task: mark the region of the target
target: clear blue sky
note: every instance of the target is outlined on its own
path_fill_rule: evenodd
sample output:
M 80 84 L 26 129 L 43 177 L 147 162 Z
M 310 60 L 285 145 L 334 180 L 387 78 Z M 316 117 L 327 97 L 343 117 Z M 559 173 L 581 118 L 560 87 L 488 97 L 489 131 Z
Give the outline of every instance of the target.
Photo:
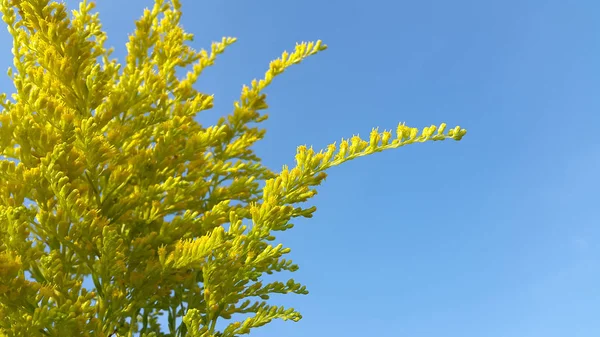
M 279 238 L 292 249 L 291 257 L 302 268 L 292 276 L 309 287 L 310 295 L 275 296 L 273 302 L 299 309 L 305 317 L 299 323 L 276 322 L 255 331 L 254 336 L 312 336 L 577 337 L 597 336 L 600 332 L 600 228 L 598 200 L 600 161 L 600 95 L 600 4 L 597 0 L 561 1 L 469 1 L 465 0 L 373 1 L 306 0 L 302 1 L 183 1 L 183 26 L 197 36 L 193 46 L 202 48 L 226 35 L 240 39 L 200 78 L 197 88 L 216 95 L 216 107 L 198 118 L 204 123 L 229 112 L 243 84 L 263 75 L 269 62 L 298 41 L 322 39 L 331 48 L 282 75 L 267 92 L 270 105 L 266 139 L 256 148 L 268 166 L 278 170 L 283 164 L 292 164 L 297 144 L 321 147 L 357 133 L 366 136 L 372 127 L 392 129 L 401 121 L 419 127 L 445 122 L 469 129 L 463 141 L 420 144 L 360 159 L 333 169 L 313 202 L 319 208 L 314 218 L 296 222 L 297 226 Z M 97 5 L 115 55 L 122 62 L 127 38 L 144 7 L 152 7 L 152 0 L 119 1 L 105 0 Z M 5 69 L 11 61 L 7 33 L 1 33 L 5 47 L 1 66 Z M 11 90 L 5 77 L 1 89 Z

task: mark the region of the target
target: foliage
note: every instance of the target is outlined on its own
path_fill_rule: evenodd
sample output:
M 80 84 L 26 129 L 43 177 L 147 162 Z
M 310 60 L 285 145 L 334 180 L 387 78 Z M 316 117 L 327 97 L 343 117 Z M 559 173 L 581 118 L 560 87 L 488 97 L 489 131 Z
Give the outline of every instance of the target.
M 11 100 L 2 94 L 0 121 L 0 200 L 0 336 L 239 336 L 274 319 L 300 320 L 298 311 L 267 303 L 270 294 L 285 293 L 307 294 L 306 288 L 295 281 L 264 283 L 260 276 L 299 268 L 284 257 L 291 249 L 274 244 L 274 233 L 292 228 L 292 218 L 311 217 L 316 207 L 303 208 L 298 205 L 310 199 L 326 175 L 324 170 L 355 158 L 417 142 L 461 138 L 467 131 L 457 127 L 446 132 L 444 124 L 419 130 L 400 124 L 395 132 L 373 130 L 367 142 L 356 136 L 318 153 L 304 146 L 297 147 L 296 166 L 275 173 L 265 167 L 250 147 L 265 136 L 258 124 L 267 118 L 264 89 L 287 68 L 326 48 L 321 42 L 296 44 L 295 50 L 271 62 L 264 78 L 244 87 L 232 113 L 206 128 L 194 121 L 195 114 L 213 107 L 213 96 L 196 91 L 193 86 L 199 76 L 236 39 L 227 37 L 212 45 L 210 52 L 193 50 L 186 44 L 193 39 L 179 24 L 181 13 L 179 0 L 157 0 L 151 10 L 146 9 L 127 45 L 128 53 L 123 67 L 110 57 L 112 51 L 103 47 L 106 38 L 96 13 L 92 14 L 94 3 L 83 1 L 70 19 L 64 4 L 42 0 L 0 0 L 3 19 L 13 37 L 14 66 L 7 72 L 17 89 Z M 168 326 L 161 329 L 157 320 L 160 312 L 168 312 Z M 231 321 L 223 331 L 217 331 L 216 323 L 219 318 Z M 83 288 L 84 277 L 93 279 L 94 289 Z M 176 69 L 188 69 L 186 77 L 177 78 Z M 246 314 L 246 320 L 236 321 L 234 314 Z M 26 198 L 34 203 L 25 207 Z

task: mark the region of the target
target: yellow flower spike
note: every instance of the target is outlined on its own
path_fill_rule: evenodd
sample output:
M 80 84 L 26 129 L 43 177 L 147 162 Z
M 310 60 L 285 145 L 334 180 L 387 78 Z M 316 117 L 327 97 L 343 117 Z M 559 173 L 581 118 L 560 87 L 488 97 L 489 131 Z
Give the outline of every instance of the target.
M 231 114 L 219 120 L 214 127 L 199 126 L 193 119 L 196 113 L 213 107 L 213 96 L 194 90 L 197 79 L 236 38 L 224 37 L 207 50 L 195 51 L 185 43 L 194 37 L 180 28 L 180 1 L 159 1 L 138 20 L 127 47 L 128 53 L 123 71 L 102 43 L 107 39 L 95 14 L 89 13 L 94 2 L 82 2 L 75 19 L 67 20 L 66 6 L 43 2 L 40 8 L 31 8 L 32 0 L 17 1 L 23 14 L 9 29 L 14 38 L 14 67 L 12 75 L 17 92 L 3 106 L 1 131 L 7 154 L 27 158 L 17 165 L 0 160 L 6 198 L 5 212 L 14 220 L 1 222 L 14 227 L 19 236 L 29 230 L 25 223 L 37 220 L 35 228 L 42 240 L 23 251 L 24 241 L 6 237 L 7 230 L 0 230 L 0 240 L 30 264 L 48 253 L 41 248 L 50 241 L 50 258 L 39 270 L 56 289 L 52 307 L 46 307 L 31 298 L 50 291 L 37 289 L 33 281 L 17 295 L 11 288 L 15 283 L 1 289 L 19 301 L 41 305 L 34 319 L 18 313 L 1 318 L 18 327 L 20 323 L 47 329 L 48 335 L 88 335 L 98 331 L 113 332 L 113 323 L 144 308 L 151 311 L 156 300 L 160 306 L 170 306 L 169 292 L 175 286 L 200 294 L 203 287 L 211 299 L 183 314 L 189 336 L 240 335 L 277 318 L 297 321 L 301 316 L 292 309 L 271 306 L 266 303 L 236 305 L 256 293 L 306 293 L 295 282 L 263 284 L 253 281 L 275 270 L 293 271 L 298 267 L 280 257 L 290 249 L 267 245 L 274 232 L 291 228 L 293 217 L 311 217 L 316 208 L 299 206 L 316 194 L 316 188 L 326 177 L 325 169 L 371 153 L 429 139 L 436 129 L 424 128 L 424 137 L 415 139 L 417 130 L 400 124 L 396 131 L 398 139 L 392 140 L 392 132 L 372 130 L 366 141 L 357 136 L 332 144 L 319 153 L 305 146 L 297 148 L 296 168 L 284 167 L 279 176 L 265 167 L 250 147 L 264 136 L 264 130 L 254 126 L 267 118 L 258 112 L 269 107 L 262 90 L 289 67 L 328 47 L 320 41 L 298 43 L 292 52 L 285 52 L 270 64 L 263 77 L 244 86 Z M 88 271 L 97 289 L 88 296 L 78 293 L 82 280 L 65 271 L 76 267 Z M 217 320 L 242 311 L 256 314 L 225 332 L 216 330 Z M 9 0 L 0 0 L 5 22 L 16 21 L 16 9 Z M 34 197 L 41 210 L 16 211 L 25 198 Z M 62 312 L 65 321 L 58 332 L 50 322 Z M 467 131 L 457 128 L 451 135 L 457 140 Z M 179 79 L 178 69 L 186 67 L 192 70 Z M 154 322 L 145 332 L 160 330 Z M 41 31 L 23 29 L 39 24 Z M 146 321 L 155 322 L 157 318 L 150 313 Z M 60 252 L 69 247 L 67 260 Z M 163 220 L 167 215 L 175 215 L 171 221 Z M 22 146 L 10 149 L 12 143 Z

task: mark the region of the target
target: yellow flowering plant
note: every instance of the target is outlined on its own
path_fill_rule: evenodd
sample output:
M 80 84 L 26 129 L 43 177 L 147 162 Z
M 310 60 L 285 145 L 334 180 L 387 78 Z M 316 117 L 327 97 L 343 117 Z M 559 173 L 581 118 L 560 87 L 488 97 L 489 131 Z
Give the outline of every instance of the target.
M 70 17 L 64 3 L 42 0 L 0 0 L 0 9 L 13 41 L 13 66 L 7 71 L 17 91 L 9 99 L 2 93 L 0 125 L 0 336 L 215 336 L 230 337 L 245 334 L 276 319 L 297 321 L 302 317 L 296 310 L 267 303 L 271 294 L 307 294 L 305 287 L 293 280 L 267 283 L 260 276 L 299 268 L 285 257 L 291 250 L 275 243 L 275 232 L 291 229 L 293 217 L 311 217 L 316 207 L 304 208 L 298 205 L 310 199 L 330 168 L 361 156 L 414 143 L 449 139 L 460 140 L 467 131 L 458 127 L 447 130 L 445 124 L 418 129 L 399 124 L 395 132 L 373 130 L 367 141 L 356 136 L 318 152 L 304 146 L 297 147 L 296 166 L 276 173 L 263 166 L 251 146 L 265 136 L 259 124 L 267 118 L 265 88 L 289 67 L 327 48 L 321 41 L 297 44 L 294 50 L 271 62 L 263 78 L 245 86 L 231 113 L 207 128 L 194 121 L 195 114 L 213 107 L 213 96 L 194 90 L 196 80 L 236 39 L 227 37 L 211 45 L 210 51 L 197 51 L 185 44 L 194 37 L 180 27 L 181 7 L 179 0 L 156 0 L 152 9 L 145 10 L 127 44 L 127 55 L 123 66 L 110 57 L 112 50 L 103 47 L 106 39 L 92 1 L 83 1 Z M 166 311 L 168 326 L 161 327 L 157 318 Z M 215 325 L 220 318 L 229 324 L 220 332 Z M 93 290 L 83 286 L 84 277 L 93 281 Z M 176 70 L 187 69 L 187 75 L 178 79 Z M 237 321 L 237 313 L 248 318 Z

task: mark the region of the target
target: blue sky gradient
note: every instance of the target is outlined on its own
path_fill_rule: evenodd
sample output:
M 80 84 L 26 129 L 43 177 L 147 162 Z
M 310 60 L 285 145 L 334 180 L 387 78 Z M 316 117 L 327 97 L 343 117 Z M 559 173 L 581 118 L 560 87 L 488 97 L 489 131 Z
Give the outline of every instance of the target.
M 205 125 L 230 112 L 243 84 L 262 76 L 270 61 L 286 50 L 293 50 L 295 42 L 322 39 L 330 48 L 277 78 L 267 92 L 270 105 L 266 139 L 255 148 L 269 167 L 279 170 L 284 163 L 292 166 L 296 145 L 313 145 L 317 150 L 356 133 L 366 137 L 373 126 L 393 130 L 400 121 L 419 128 L 443 122 L 468 129 L 464 140 L 419 144 L 352 161 L 334 169 L 312 202 L 319 208 L 314 218 L 296 222 L 296 227 L 277 238 L 292 250 L 290 257 L 302 268 L 290 276 L 308 286 L 310 295 L 273 296 L 273 303 L 294 307 L 305 316 L 299 323 L 275 322 L 255 331 L 251 336 L 309 336 L 580 337 L 597 336 L 600 331 L 600 228 L 598 199 L 600 162 L 600 95 L 600 43 L 599 2 L 595 0 L 563 1 L 554 0 L 506 1 L 429 0 L 415 1 L 201 1 L 183 0 L 183 27 L 197 36 L 192 45 L 200 50 L 225 35 L 239 38 L 200 79 L 196 88 L 215 95 L 215 108 L 197 117 Z M 152 0 L 113 1 L 98 2 L 98 10 L 118 60 L 124 61 L 125 43 L 144 7 L 152 7 Z M 4 29 L 0 41 L 6 47 L 0 63 L 4 70 L 11 64 L 10 37 Z M 14 91 L 7 76 L 0 84 L 1 91 Z M 77 1 L 66 1 L 74 9 Z

